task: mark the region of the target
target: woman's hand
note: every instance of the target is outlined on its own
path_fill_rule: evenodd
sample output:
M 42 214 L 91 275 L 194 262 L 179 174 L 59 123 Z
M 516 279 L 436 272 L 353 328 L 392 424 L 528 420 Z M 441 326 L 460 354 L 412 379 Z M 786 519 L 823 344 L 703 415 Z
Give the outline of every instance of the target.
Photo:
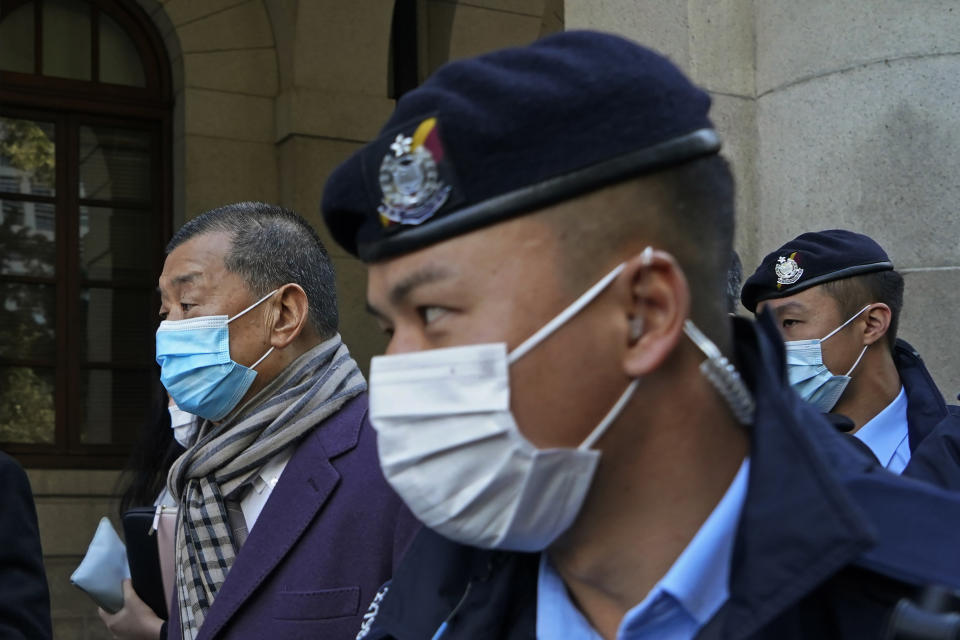
M 144 603 L 137 595 L 132 586 L 132 582 L 128 579 L 123 581 L 124 606 L 117 613 L 111 614 L 98 607 L 98 614 L 115 639 L 122 640 L 159 640 L 163 621 L 158 617 L 149 606 Z

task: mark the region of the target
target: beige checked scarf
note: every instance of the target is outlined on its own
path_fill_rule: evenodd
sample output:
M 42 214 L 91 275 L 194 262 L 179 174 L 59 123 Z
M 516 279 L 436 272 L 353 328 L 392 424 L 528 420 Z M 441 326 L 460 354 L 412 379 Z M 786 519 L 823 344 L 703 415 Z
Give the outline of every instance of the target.
M 202 426 L 199 441 L 174 462 L 167 480 L 173 496 L 180 496 L 180 515 L 176 535 L 177 563 L 176 589 L 183 639 L 194 640 L 239 550 L 234 540 L 225 501 L 235 498 L 273 456 L 296 443 L 319 423 L 336 412 L 350 399 L 366 389 L 366 382 L 340 337 L 336 335 L 302 355 L 241 408 L 233 412 L 218 426 L 206 421 Z

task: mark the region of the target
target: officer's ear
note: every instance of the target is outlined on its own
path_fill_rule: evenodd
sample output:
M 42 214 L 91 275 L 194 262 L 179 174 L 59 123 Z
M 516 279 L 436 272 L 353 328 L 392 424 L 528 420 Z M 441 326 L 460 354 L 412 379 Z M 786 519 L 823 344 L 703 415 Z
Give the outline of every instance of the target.
M 625 309 L 628 315 L 627 347 L 624 353 L 623 365 L 625 373 L 632 378 L 640 377 L 658 369 L 676 347 L 683 334 L 684 321 L 689 316 L 690 298 L 689 287 L 684 274 L 676 260 L 669 253 L 649 248 L 628 260 L 620 276 L 629 284 L 629 297 Z
M 865 321 L 864 336 L 864 345 L 871 345 L 884 337 L 889 329 L 892 313 L 888 305 L 884 303 L 875 303 L 862 313 Z
M 290 283 L 280 287 L 271 308 L 267 321 L 271 323 L 270 334 L 270 343 L 274 348 L 282 349 L 299 337 L 308 325 L 309 317 L 309 303 L 306 293 L 298 284 Z

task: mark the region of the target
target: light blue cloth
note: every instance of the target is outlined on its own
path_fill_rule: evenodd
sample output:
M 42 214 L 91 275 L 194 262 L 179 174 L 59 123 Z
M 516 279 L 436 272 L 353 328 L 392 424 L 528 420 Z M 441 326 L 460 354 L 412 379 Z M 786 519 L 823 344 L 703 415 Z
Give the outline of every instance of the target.
M 732 552 L 741 510 L 746 498 L 750 461 L 746 457 L 721 500 L 672 566 L 641 603 L 629 610 L 621 621 L 617 635 L 618 640 L 686 640 L 694 637 L 729 598 L 728 585 Z M 544 552 L 541 556 L 538 586 L 537 635 L 538 640 L 598 640 L 602 639 L 570 600 L 562 580 Z
M 70 577 L 71 583 L 88 593 L 99 606 L 110 613 L 114 613 L 123 607 L 123 594 L 122 583 L 124 579 L 129 579 L 130 575 L 125 546 L 120 539 L 108 518 L 103 517 L 100 522 L 83 560 Z
M 910 460 L 911 456 L 909 445 L 907 413 L 908 403 L 903 386 L 894 400 L 878 414 L 853 434 L 866 444 L 873 452 L 883 467 L 900 475 Z

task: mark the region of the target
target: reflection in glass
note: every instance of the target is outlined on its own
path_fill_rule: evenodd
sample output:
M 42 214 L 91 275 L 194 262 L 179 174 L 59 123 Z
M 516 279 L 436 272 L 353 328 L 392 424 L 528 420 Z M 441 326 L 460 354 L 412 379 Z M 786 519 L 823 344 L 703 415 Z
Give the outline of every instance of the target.
M 127 444 L 132 442 L 147 416 L 150 407 L 151 379 L 149 372 L 143 371 L 104 370 L 81 370 L 80 390 L 82 422 L 79 439 L 85 444 Z
M 86 199 L 105 200 L 125 199 L 147 202 L 150 198 L 150 132 L 116 128 L 83 126 L 80 130 L 80 173 L 79 196 Z
M 54 195 L 55 163 L 54 124 L 47 122 L 0 117 L 0 192 L 50 196 Z
M 81 312 L 78 330 L 80 338 L 81 362 L 118 362 L 149 365 L 153 360 L 156 327 L 157 321 L 152 289 L 132 290 L 126 289 L 90 288 L 81 290 Z
M 25 275 L 43 277 L 53 277 L 55 273 L 55 209 L 54 204 L 23 201 L 0 200 L 0 275 Z
M 37 443 L 53 443 L 55 435 L 54 373 L 52 369 L 33 367 L 20 367 L 0 366 L 0 442 Z
M 55 335 L 55 287 L 51 285 L 3 282 L 0 285 L 0 356 L 4 357 L 48 361 L 52 361 L 56 352 Z
M 150 247 L 154 242 L 152 235 L 155 228 L 150 211 L 129 210 L 97 207 L 80 207 L 87 214 L 80 219 L 80 267 L 86 279 L 101 280 L 151 281 L 153 277 L 153 254 L 144 247 Z
M 44 0 L 42 10 L 42 75 L 91 81 L 91 37 L 90 6 L 85 2 L 77 2 L 73 0 Z
M 138 50 L 126 32 L 111 18 L 102 13 L 98 16 L 100 29 L 99 38 L 99 78 L 100 82 L 142 87 L 146 86 L 145 77 Z
M 0 70 L 34 74 L 34 2 L 26 2 L 4 15 L 0 25 Z

